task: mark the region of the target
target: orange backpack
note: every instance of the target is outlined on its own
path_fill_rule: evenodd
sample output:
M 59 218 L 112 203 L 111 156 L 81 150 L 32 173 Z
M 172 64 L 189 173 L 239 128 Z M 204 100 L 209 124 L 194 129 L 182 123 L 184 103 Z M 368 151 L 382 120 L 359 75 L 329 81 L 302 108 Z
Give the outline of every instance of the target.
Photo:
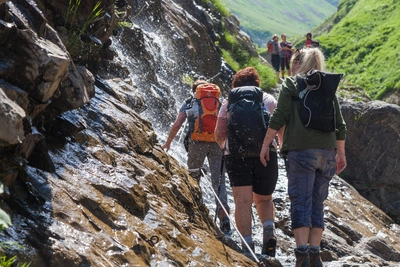
M 193 132 L 191 134 L 191 139 L 193 140 L 209 142 L 215 142 L 214 132 L 217 120 L 218 114 L 219 109 L 221 104 L 219 100 L 221 93 L 220 89 L 217 85 L 213 84 L 201 84 L 196 88 L 196 92 L 195 97 L 198 104 L 199 109 L 199 113 L 196 119 Z

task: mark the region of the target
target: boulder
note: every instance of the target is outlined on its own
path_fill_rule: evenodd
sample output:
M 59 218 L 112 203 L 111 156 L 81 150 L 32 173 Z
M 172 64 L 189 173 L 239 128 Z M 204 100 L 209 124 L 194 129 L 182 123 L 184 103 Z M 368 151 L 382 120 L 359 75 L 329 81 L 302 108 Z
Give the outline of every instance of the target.
M 400 223 L 400 179 L 400 166 L 397 155 L 400 150 L 400 109 L 399 105 L 391 104 L 380 101 L 373 101 L 365 103 L 359 103 L 352 101 L 346 101 L 342 103 L 342 112 L 347 125 L 348 133 L 346 143 L 346 154 L 348 165 L 341 176 L 348 181 L 365 197 L 393 218 L 396 222 Z

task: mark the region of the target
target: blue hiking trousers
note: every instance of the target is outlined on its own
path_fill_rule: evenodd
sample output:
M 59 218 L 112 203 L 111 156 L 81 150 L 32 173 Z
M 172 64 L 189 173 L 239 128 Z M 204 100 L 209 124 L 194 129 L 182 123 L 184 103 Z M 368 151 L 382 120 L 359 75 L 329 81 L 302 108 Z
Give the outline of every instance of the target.
M 287 160 L 288 191 L 291 204 L 291 211 L 292 229 L 303 227 L 318 228 L 324 228 L 324 208 L 323 203 L 326 199 L 328 195 L 329 183 L 336 171 L 336 153 L 335 149 L 308 149 L 306 150 L 293 150 L 288 152 Z

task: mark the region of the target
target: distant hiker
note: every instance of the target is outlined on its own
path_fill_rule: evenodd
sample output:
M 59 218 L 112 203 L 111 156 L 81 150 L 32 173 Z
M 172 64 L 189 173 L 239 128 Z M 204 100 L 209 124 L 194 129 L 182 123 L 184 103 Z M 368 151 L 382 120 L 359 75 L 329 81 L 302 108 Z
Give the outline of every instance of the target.
M 278 100 L 277 106 L 271 118 L 268 130 L 265 137 L 260 155 L 261 162 L 267 167 L 270 163 L 270 145 L 278 131 L 285 126 L 281 152 L 287 155 L 288 192 L 291 203 L 291 222 L 297 246 L 295 250 L 296 262 L 296 267 L 315 266 L 323 266 L 319 253 L 324 225 L 324 202 L 328 195 L 329 183 L 335 173 L 339 174 L 346 166 L 345 148 L 346 126 L 336 96 L 333 97 L 334 106 L 333 119 L 334 126 L 332 131 L 325 131 L 308 128 L 301 119 L 300 106 L 305 96 L 312 97 L 313 89 L 315 92 L 322 90 L 318 100 L 308 105 L 325 105 L 324 92 L 337 86 L 342 75 L 317 72 L 324 70 L 324 54 L 317 48 L 306 48 L 294 54 L 292 68 L 296 76 L 287 78 L 283 83 Z M 276 160 L 273 158 L 273 166 Z
M 270 153 L 270 164 L 266 167 L 262 165 L 259 159 L 259 155 L 269 119 L 269 114 L 273 112 L 276 105 L 276 101 L 273 96 L 261 91 L 258 73 L 254 68 L 248 67 L 237 72 L 232 83 L 233 88 L 229 94 L 228 99 L 224 101 L 219 112 L 215 134 L 217 143 L 225 150 L 226 167 L 232 189 L 235 205 L 235 217 L 237 228 L 253 252 L 254 244 L 252 238 L 252 204 L 254 200 L 259 217 L 263 225 L 263 244 L 262 253 L 271 256 L 275 256 L 276 240 L 274 227 L 275 209 L 272 197 L 277 182 L 278 174 L 276 145 L 274 141 Z M 242 249 L 248 252 L 247 246 L 242 241 Z
M 312 45 L 312 35 L 310 32 L 306 34 L 306 41 L 304 45 L 306 47 L 311 47 Z
M 315 40 L 312 39 L 312 32 L 311 34 L 310 32 L 306 34 L 306 41 L 304 45 L 307 48 L 315 47 L 319 47 L 319 42 Z
M 280 51 L 280 60 L 281 74 L 281 78 L 284 79 L 285 77 L 285 69 L 287 70 L 288 76 L 291 76 L 290 63 L 291 57 L 293 53 L 293 48 L 291 43 L 286 40 L 286 35 L 284 34 L 281 35 L 282 40 L 280 43 L 281 50 Z
M 180 129 L 186 118 L 188 118 L 189 124 L 189 129 L 187 141 L 188 160 L 187 163 L 189 169 L 197 169 L 202 168 L 206 157 L 209 164 L 213 189 L 218 195 L 225 209 L 229 212 L 229 207 L 227 199 L 227 194 L 225 182 L 225 173 L 221 171 L 222 155 L 221 149 L 215 141 L 214 132 L 218 111 L 220 107 L 219 97 L 220 93 L 219 88 L 215 85 L 202 80 L 196 80 L 192 86 L 192 91 L 195 96 L 190 97 L 182 104 L 177 118 L 170 130 L 168 137 L 165 143 L 162 147 L 168 152 L 172 141 Z M 216 200 L 217 207 L 220 207 L 217 213 L 220 223 L 220 229 L 225 233 L 230 232 L 230 222 L 227 216 Z M 202 98 L 202 95 L 213 93 L 213 89 L 218 89 L 218 94 L 214 97 L 208 97 Z M 211 110 L 207 111 L 208 106 Z
M 268 51 L 271 55 L 271 63 L 276 73 L 277 79 L 279 82 L 280 63 L 280 56 L 279 54 L 281 50 L 280 44 L 279 43 L 279 39 L 278 35 L 275 34 L 271 40 L 267 42 Z

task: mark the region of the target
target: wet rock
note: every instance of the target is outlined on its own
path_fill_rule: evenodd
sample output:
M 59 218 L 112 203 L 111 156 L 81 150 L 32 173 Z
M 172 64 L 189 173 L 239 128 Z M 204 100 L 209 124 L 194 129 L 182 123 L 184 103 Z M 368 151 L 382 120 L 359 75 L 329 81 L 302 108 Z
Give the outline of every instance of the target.
M 95 79 L 92 73 L 83 66 L 76 66 L 75 70 L 70 72 L 66 79 L 65 78 L 58 88 L 59 94 L 52 102 L 47 108 L 43 115 L 48 119 L 55 117 L 66 111 L 75 109 L 80 107 L 89 102 L 95 93 L 94 86 Z
M 2 79 L 0 79 L 0 88 L 2 89 L 9 99 L 16 103 L 19 106 L 27 113 L 28 113 L 28 106 L 29 104 L 28 93 L 17 87 L 9 83 Z
M 396 222 L 400 222 L 400 184 L 397 178 L 400 174 L 400 166 L 397 162 L 397 157 L 393 157 L 400 149 L 400 135 L 397 129 L 400 127 L 400 107 L 396 105 L 387 103 L 380 101 L 375 101 L 364 103 L 358 103 L 351 101 L 342 103 L 342 112 L 348 128 L 348 136 L 346 142 L 346 154 L 348 165 L 341 176 L 351 183 L 361 194 L 393 218 Z
M 184 166 L 162 150 L 158 139 L 175 117 L 179 104 L 187 97 L 190 87 L 181 80 L 184 74 L 209 77 L 219 74 L 212 80 L 223 87 L 229 88 L 229 74 L 234 72 L 223 64 L 214 43 L 217 36 L 212 28 L 221 24 L 221 16 L 196 5 L 194 1 L 156 1 L 128 0 L 133 10 L 131 19 L 136 25 L 132 28 L 126 28 L 110 42 L 108 25 L 113 25 L 113 1 L 101 1 L 104 11 L 93 26 L 75 45 L 93 44 L 93 50 L 84 50 L 85 58 L 76 59 L 82 64 L 73 63 L 67 47 L 68 31 L 82 25 L 96 1 L 86 1 L 78 12 L 79 22 L 65 23 L 68 2 L 38 1 L 37 7 L 44 10 L 45 18 L 31 23 L 22 14 L 18 19 L 23 27 L 30 27 L 23 36 L 17 27 L 0 27 L 0 36 L 7 36 L 7 41 L 0 52 L 0 82 L 12 104 L 23 107 L 28 116 L 25 120 L 20 113 L 22 128 L 18 131 L 26 139 L 21 143 L 0 147 L 0 178 L 8 190 L 1 198 L 12 217 L 13 225 L 0 233 L 0 241 L 15 241 L 25 248 L 11 247 L 4 250 L 7 255 L 17 255 L 20 261 L 31 262 L 31 266 L 132 266 L 185 265 L 212 266 L 255 266 L 254 261 L 236 252 L 240 241 L 223 239 L 203 200 L 203 193 L 198 183 L 189 176 Z M 327 266 L 397 266 L 399 262 L 399 226 L 388 216 L 360 195 L 345 180 L 335 177 L 332 181 L 325 211 L 326 223 L 322 244 L 323 258 Z M 267 259 L 266 266 L 291 265 L 295 244 L 290 222 L 290 206 L 285 187 L 276 190 L 278 249 L 280 258 Z M 31 47 L 55 46 L 68 63 L 64 76 L 40 62 L 14 62 L 14 53 L 25 51 L 26 44 L 19 42 L 23 37 L 41 41 Z M 38 85 L 46 81 L 60 81 L 55 90 L 38 92 Z M 21 13 L 35 11 L 34 7 L 25 7 L 26 0 L 11 1 Z M 29 66 L 33 80 L 20 75 L 18 66 Z M 11 15 L 4 10 L 2 21 L 12 22 Z M 96 82 L 90 73 L 96 63 Z M 261 242 L 255 234 L 256 247 L 260 250 Z M 118 1 L 118 5 L 125 5 L 124 1 Z M 30 49 L 27 53 L 38 54 Z M 362 188 L 368 188 L 369 184 L 365 183 Z M 94 52 L 96 57 L 90 60 Z M 106 59 L 100 59 L 106 53 Z
M 19 106 L 14 102 L 8 98 L 2 89 L 0 88 L 0 141 L 0 147 L 4 146 L 8 146 L 20 143 L 24 138 L 23 120 L 26 115 L 25 111 Z

